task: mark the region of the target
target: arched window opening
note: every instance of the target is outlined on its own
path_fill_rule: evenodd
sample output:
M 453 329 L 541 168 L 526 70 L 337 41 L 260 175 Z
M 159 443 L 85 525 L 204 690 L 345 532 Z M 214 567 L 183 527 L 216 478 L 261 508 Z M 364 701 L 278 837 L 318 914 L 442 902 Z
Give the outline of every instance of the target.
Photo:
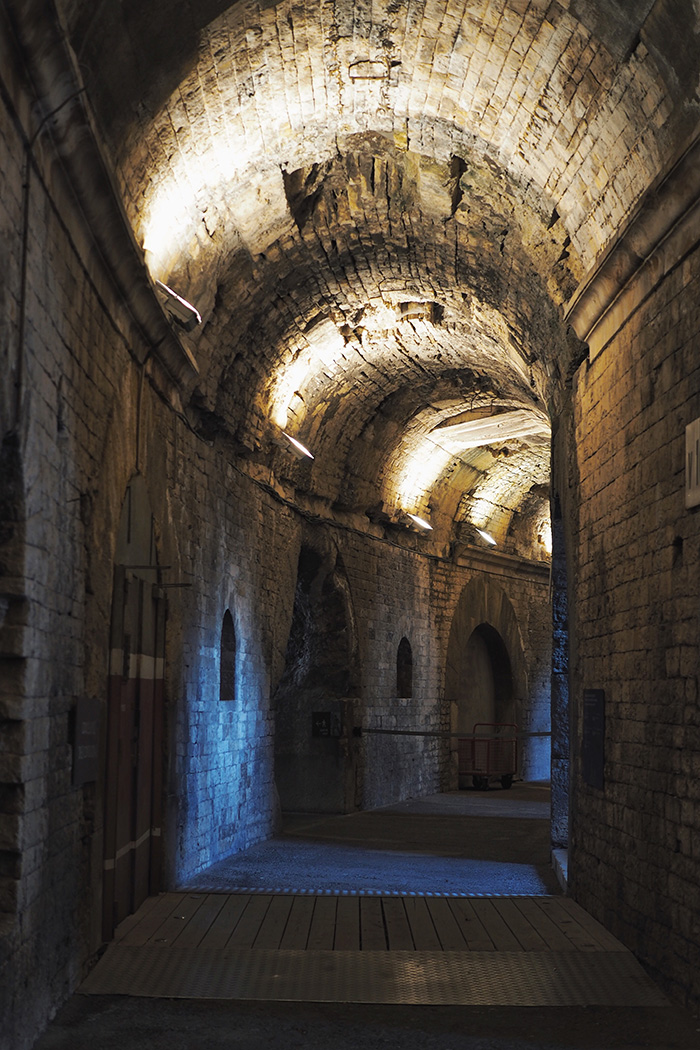
M 235 701 L 236 640 L 234 624 L 231 613 L 228 609 L 224 616 L 221 634 L 220 677 L 220 701 Z
M 411 698 L 413 694 L 413 668 L 412 651 L 410 643 L 406 637 L 403 637 L 399 644 L 397 654 L 397 665 L 396 682 L 397 696 L 400 698 Z

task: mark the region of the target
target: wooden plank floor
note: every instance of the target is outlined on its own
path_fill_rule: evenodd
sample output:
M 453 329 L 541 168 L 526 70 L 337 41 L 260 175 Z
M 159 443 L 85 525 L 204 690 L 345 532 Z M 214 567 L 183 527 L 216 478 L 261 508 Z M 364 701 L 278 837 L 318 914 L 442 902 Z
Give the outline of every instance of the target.
M 269 893 L 212 894 L 186 891 L 150 899 L 118 928 L 115 939 L 80 987 L 80 994 L 178 999 L 204 999 L 294 1002 L 485 1006 L 664 1006 L 668 1003 L 631 954 L 578 905 L 564 897 L 499 897 L 483 898 Z
M 115 933 L 115 943 L 133 946 L 154 946 L 188 949 L 286 950 L 500 952 L 597 952 L 624 951 L 624 947 L 573 901 L 563 897 L 495 898 L 404 897 L 213 894 L 169 893 L 147 900 L 137 913 L 123 922 Z

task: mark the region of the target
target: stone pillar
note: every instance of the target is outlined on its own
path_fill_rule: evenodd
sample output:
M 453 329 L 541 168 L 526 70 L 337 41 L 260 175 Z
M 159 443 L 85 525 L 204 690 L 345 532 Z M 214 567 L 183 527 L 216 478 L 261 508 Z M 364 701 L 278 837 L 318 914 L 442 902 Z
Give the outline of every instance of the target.
M 567 572 L 564 531 L 559 497 L 554 497 L 552 510 L 552 631 L 551 715 L 552 735 L 551 766 L 551 831 L 553 848 L 565 848 L 568 843 L 569 781 L 569 659 Z

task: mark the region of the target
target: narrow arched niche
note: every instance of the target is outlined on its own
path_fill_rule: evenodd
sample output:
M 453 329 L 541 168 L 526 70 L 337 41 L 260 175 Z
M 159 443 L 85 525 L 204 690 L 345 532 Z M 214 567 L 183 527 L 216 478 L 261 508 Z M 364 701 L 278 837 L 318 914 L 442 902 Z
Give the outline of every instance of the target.
M 236 697 L 236 640 L 235 629 L 231 612 L 226 610 L 222 623 L 220 649 L 220 688 L 219 697 L 221 701 L 234 701 Z
M 397 698 L 412 698 L 413 694 L 413 664 L 412 649 L 409 640 L 404 636 L 400 641 L 397 652 L 396 685 Z

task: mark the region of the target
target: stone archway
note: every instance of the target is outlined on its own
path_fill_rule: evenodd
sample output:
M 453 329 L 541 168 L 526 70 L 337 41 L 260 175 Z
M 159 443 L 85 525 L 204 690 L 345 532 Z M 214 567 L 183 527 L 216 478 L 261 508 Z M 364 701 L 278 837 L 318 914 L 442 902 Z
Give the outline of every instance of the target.
M 275 744 L 275 777 L 282 810 L 288 812 L 348 812 L 356 808 L 356 762 L 353 744 L 354 706 L 353 698 L 357 693 L 357 642 L 347 579 L 341 557 L 325 558 L 313 547 L 303 546 L 300 553 L 292 621 L 287 647 L 285 669 L 274 696 L 276 725 Z
M 448 641 L 445 676 L 445 699 L 449 709 L 449 722 L 452 734 L 470 734 L 475 722 L 521 722 L 528 702 L 528 677 L 522 636 L 515 610 L 504 590 L 490 578 L 479 576 L 472 579 L 463 589 L 454 612 Z M 456 737 L 452 736 L 450 748 L 450 788 L 458 786 Z
M 465 691 L 458 697 L 457 720 L 457 732 L 471 733 L 474 723 L 505 723 L 513 721 L 515 714 L 515 703 L 511 665 L 507 646 L 498 631 L 489 623 L 480 623 L 468 639 L 464 654 L 465 674 Z

